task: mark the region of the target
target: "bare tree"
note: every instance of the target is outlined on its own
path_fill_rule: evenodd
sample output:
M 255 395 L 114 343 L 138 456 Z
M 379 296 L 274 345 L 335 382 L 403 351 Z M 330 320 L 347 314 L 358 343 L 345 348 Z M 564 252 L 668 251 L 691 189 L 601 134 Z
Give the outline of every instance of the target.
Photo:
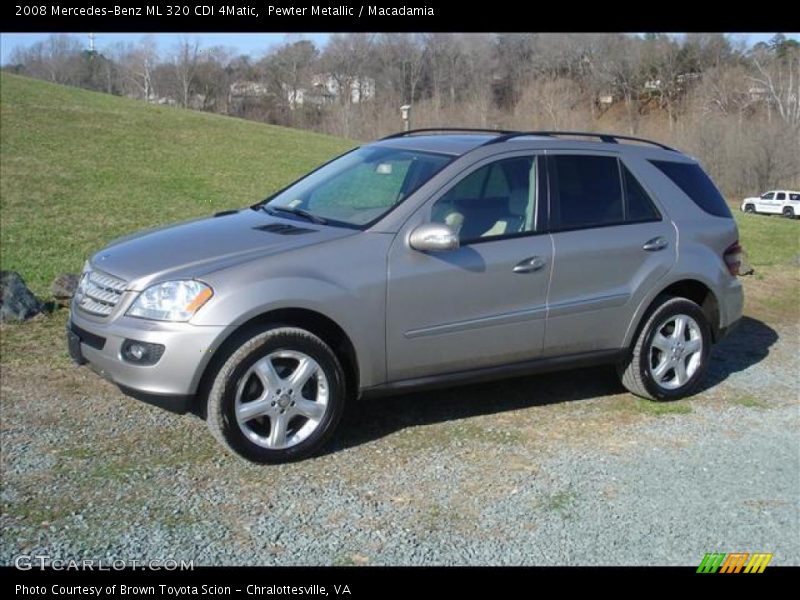
M 756 53 L 752 60 L 757 72 L 748 78 L 764 92 L 768 109 L 768 116 L 771 117 L 773 107 L 781 120 L 787 125 L 795 130 L 800 129 L 800 49 L 795 47 L 790 49 L 781 57 L 764 53 Z
M 217 46 L 203 51 L 196 67 L 193 88 L 197 96 L 199 108 L 205 111 L 210 111 L 226 113 L 228 109 L 228 101 L 231 79 L 226 67 L 229 63 L 232 51 L 223 47 Z
M 597 67 L 599 72 L 609 87 L 622 97 L 624 102 L 628 131 L 634 136 L 637 132 L 641 115 L 639 109 L 639 98 L 647 78 L 642 70 L 641 45 L 628 36 L 613 34 L 604 39 L 603 57 Z
M 278 95 L 283 97 L 289 108 L 297 108 L 301 102 L 301 90 L 309 88 L 312 83 L 313 72 L 319 53 L 313 42 L 306 40 L 285 43 L 269 55 L 266 64 L 267 70 Z
M 75 37 L 67 35 L 53 34 L 43 41 L 35 43 L 26 49 L 16 49 L 12 56 L 12 62 L 21 65 L 23 72 L 30 76 L 61 84 L 76 85 L 80 84 L 80 57 L 84 47 Z
M 180 101 L 183 107 L 189 107 L 190 103 L 191 88 L 196 76 L 197 69 L 200 56 L 200 48 L 198 40 L 191 41 L 185 38 L 179 42 L 173 57 L 173 66 L 176 79 L 181 96 Z
M 146 36 L 137 44 L 119 44 L 115 51 L 116 59 L 122 73 L 123 81 L 129 91 L 129 95 L 134 95 L 149 101 L 154 99 L 156 95 L 153 80 L 153 72 L 159 59 L 154 36 Z

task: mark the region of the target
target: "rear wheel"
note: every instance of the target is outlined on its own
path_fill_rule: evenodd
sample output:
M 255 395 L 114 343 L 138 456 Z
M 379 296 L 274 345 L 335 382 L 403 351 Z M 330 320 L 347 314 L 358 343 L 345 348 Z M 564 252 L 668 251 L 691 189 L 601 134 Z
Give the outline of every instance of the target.
M 208 396 L 207 424 L 213 435 L 229 450 L 251 461 L 261 463 L 280 463 L 305 458 L 316 452 L 331 436 L 340 419 L 345 401 L 344 375 L 336 355 L 320 338 L 302 329 L 277 326 L 255 334 L 231 355 L 217 374 Z
M 753 204 L 749 204 L 745 205 L 745 212 L 750 213 L 754 213 L 756 212 L 755 207 Z
M 642 328 L 632 350 L 619 369 L 622 382 L 628 390 L 639 396 L 653 400 L 674 400 L 690 395 L 697 389 L 707 371 L 712 339 L 710 326 L 705 315 L 697 304 L 685 298 L 666 297 L 651 314 Z
M 793 208 L 789 206 L 785 206 L 782 212 L 782 213 L 784 217 L 792 219 L 795 218 L 795 213 Z

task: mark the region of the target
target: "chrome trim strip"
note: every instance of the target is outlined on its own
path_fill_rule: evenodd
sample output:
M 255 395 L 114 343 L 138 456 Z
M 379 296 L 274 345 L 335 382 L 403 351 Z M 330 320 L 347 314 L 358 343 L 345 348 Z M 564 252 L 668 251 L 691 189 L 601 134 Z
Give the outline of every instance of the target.
M 437 325 L 408 331 L 404 333 L 404 337 L 408 339 L 445 334 L 481 328 L 508 324 L 518 322 L 532 320 L 544 319 L 546 315 L 547 310 L 545 306 L 535 307 L 535 308 L 505 313 L 456 322 Z
M 625 292 L 621 293 L 595 296 L 575 300 L 565 301 L 549 305 L 548 310 L 548 318 L 564 316 L 581 312 L 585 312 L 607 308 L 622 306 L 626 304 L 630 298 L 630 293 Z

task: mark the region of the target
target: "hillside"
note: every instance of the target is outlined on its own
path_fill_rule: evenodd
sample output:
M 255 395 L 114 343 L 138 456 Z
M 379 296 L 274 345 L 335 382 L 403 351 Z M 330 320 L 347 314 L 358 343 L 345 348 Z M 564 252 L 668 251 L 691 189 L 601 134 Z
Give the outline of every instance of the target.
M 79 271 L 86 257 L 114 237 L 142 228 L 254 203 L 320 163 L 352 146 L 343 139 L 199 112 L 150 105 L 137 101 L 5 74 L 0 75 L 0 263 L 3 269 L 18 270 L 37 294 L 49 297 L 49 284 L 58 272 Z

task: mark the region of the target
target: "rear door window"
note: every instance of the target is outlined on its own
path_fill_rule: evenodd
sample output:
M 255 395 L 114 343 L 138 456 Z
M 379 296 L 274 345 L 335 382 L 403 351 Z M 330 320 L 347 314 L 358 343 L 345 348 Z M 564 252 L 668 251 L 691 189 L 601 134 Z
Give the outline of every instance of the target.
M 631 222 L 643 222 L 659 220 L 660 216 L 649 195 L 631 172 L 622 164 L 623 178 L 627 204 L 626 221 Z
M 556 231 L 609 225 L 624 222 L 623 190 L 617 158 L 610 156 L 578 155 L 555 155 L 548 158 L 550 190 L 550 229 Z

